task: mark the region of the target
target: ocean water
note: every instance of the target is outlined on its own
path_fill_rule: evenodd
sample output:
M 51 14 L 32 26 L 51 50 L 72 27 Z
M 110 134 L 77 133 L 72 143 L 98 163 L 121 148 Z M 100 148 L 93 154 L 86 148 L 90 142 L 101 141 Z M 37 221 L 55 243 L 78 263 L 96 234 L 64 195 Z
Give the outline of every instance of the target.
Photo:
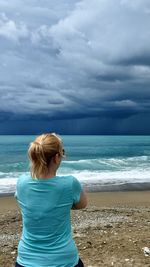
M 62 162 L 59 170 L 58 175 L 68 175 L 70 174 L 76 176 L 87 190 L 92 191 L 136 190 L 150 190 L 150 136 L 83 136 L 67 135 L 62 137 L 66 153 L 66 157 Z M 34 140 L 35 136 L 12 136 L 0 136 L 0 194 L 11 193 L 15 191 L 16 182 L 19 176 L 24 173 L 29 173 L 29 163 L 27 153 L 29 143 Z

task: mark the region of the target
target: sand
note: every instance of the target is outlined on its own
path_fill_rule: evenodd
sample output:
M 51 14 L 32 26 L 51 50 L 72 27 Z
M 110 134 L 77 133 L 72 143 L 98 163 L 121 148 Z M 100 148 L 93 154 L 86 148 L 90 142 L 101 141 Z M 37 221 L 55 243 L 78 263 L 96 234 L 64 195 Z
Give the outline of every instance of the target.
M 85 265 L 85 267 L 113 266 L 118 267 L 130 266 L 137 267 L 150 267 L 150 255 L 145 256 L 143 248 L 146 247 L 150 248 L 150 191 L 144 191 L 140 192 L 134 192 L 88 193 L 88 206 L 86 209 L 77 211 L 72 210 L 72 217 L 73 233 L 79 252 L 79 254 Z M 0 267 L 13 267 L 16 259 L 18 241 L 20 236 L 22 225 L 20 213 L 16 201 L 13 197 L 0 197 L 0 204 Z

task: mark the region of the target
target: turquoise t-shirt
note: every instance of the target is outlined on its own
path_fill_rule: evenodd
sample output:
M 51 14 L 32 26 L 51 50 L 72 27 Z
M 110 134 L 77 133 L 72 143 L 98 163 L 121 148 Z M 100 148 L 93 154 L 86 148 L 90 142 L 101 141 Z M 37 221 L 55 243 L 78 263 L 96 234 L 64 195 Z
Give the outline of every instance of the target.
M 24 175 L 18 179 L 16 191 L 15 195 L 21 209 L 23 225 L 22 235 L 18 247 L 17 263 L 26 267 L 74 267 L 78 262 L 79 258 L 77 249 L 72 237 L 71 222 L 70 213 L 72 205 L 80 201 L 80 193 L 82 192 L 82 188 L 78 180 L 72 176 L 57 176 L 47 179 L 33 179 L 30 176 Z

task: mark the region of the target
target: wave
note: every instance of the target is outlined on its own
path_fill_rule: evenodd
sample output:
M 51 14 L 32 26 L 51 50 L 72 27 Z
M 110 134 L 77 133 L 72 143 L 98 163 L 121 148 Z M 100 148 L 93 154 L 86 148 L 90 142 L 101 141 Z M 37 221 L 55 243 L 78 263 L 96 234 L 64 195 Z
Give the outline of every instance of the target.
M 3 178 L 5 179 L 9 178 L 7 179 L 13 178 L 17 178 L 22 174 L 26 172 L 0 172 L 0 183 Z
M 71 175 L 73 175 L 77 177 L 80 181 L 98 181 L 102 183 L 108 182 L 112 182 L 113 181 L 114 183 L 123 182 L 132 182 L 130 181 L 139 182 L 150 182 L 150 169 L 145 171 L 142 169 L 138 169 L 140 170 L 120 171 L 92 171 L 86 170 L 82 171 L 78 170 L 72 170 Z M 68 169 L 65 170 L 65 169 L 60 172 L 60 175 L 68 175 L 67 170 Z
M 142 168 L 147 169 L 150 164 L 150 157 L 148 156 L 135 156 L 137 157 L 118 158 L 103 158 L 87 159 L 77 160 L 63 161 L 62 166 L 64 168 L 68 168 L 68 170 L 74 170 L 72 169 L 79 170 L 86 170 L 84 169 L 93 170 L 99 170 L 97 171 L 106 170 L 126 170 L 131 170 L 135 168 Z
M 126 184 L 137 184 L 141 183 L 142 184 L 146 183 L 150 183 L 150 171 L 145 171 L 141 170 L 140 172 L 133 170 L 129 172 L 121 172 L 123 171 L 117 172 L 90 172 L 86 170 L 84 171 L 75 171 L 75 170 L 69 175 L 72 175 L 79 179 L 82 184 L 87 187 L 88 186 L 92 187 L 96 185 L 97 188 L 107 186 L 107 188 L 113 186 L 118 186 Z M 13 193 L 15 192 L 17 178 L 11 177 L 7 178 L 4 178 L 0 179 L 0 194 Z M 57 175 L 68 175 L 68 173 L 64 173 L 64 170 Z
M 150 169 L 145 171 L 143 169 L 136 171 L 138 170 L 124 171 L 100 171 L 102 172 L 96 171 L 92 171 L 86 170 L 82 171 L 76 170 L 72 170 L 72 172 L 68 173 L 67 169 L 63 169 L 58 172 L 58 175 L 72 175 L 79 179 L 82 184 L 86 185 L 90 185 L 90 187 L 95 184 L 100 187 L 105 186 L 119 185 L 137 183 L 150 183 Z M 0 193 L 11 193 L 15 192 L 16 185 L 17 179 L 22 173 L 16 173 L 11 176 L 13 174 L 7 174 L 5 178 L 1 178 L 0 181 Z M 27 173 L 23 173 L 28 175 L 29 173 L 25 172 Z
M 66 160 L 66 161 L 64 160 L 65 163 L 70 164 L 86 163 L 90 163 L 97 162 L 101 163 L 102 162 L 119 162 L 119 163 L 131 161 L 150 161 L 150 156 L 145 155 L 145 156 L 143 155 L 141 156 L 131 157 L 121 158 L 123 157 L 117 158 L 119 157 L 115 158 L 91 158 L 87 159 L 73 160 Z
M 10 193 L 14 193 L 16 188 L 16 186 L 17 178 L 2 178 L 4 179 L 0 179 L 0 194 Z

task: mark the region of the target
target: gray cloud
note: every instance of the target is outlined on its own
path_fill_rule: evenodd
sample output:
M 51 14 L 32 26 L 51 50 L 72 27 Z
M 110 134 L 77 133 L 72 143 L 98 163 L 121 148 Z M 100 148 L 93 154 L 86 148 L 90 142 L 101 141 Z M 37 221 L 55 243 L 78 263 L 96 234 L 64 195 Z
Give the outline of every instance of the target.
M 16 122 L 23 120 L 41 120 L 45 121 L 54 120 L 65 121 L 67 130 L 70 131 L 68 120 L 74 121 L 74 128 L 79 129 L 79 120 L 86 120 L 82 124 L 81 131 L 85 131 L 89 127 L 88 117 L 91 125 L 95 125 L 95 121 L 100 119 L 104 129 L 109 131 L 110 124 L 113 132 L 122 132 L 128 124 L 132 129 L 132 118 L 149 115 L 150 109 L 149 101 L 150 97 L 150 34 L 148 25 L 150 25 L 150 2 L 146 0 L 119 0 L 115 1 L 111 0 L 95 0 L 71 1 L 67 0 L 59 1 L 45 1 L 44 5 L 37 0 L 26 0 L 22 3 L 17 0 L 11 2 L 6 0 L 0 2 L 0 117 L 1 122 L 7 120 Z M 102 128 L 97 125 L 97 132 L 103 132 Z M 145 118 L 142 123 L 147 123 Z M 122 125 L 122 129 L 117 125 Z

